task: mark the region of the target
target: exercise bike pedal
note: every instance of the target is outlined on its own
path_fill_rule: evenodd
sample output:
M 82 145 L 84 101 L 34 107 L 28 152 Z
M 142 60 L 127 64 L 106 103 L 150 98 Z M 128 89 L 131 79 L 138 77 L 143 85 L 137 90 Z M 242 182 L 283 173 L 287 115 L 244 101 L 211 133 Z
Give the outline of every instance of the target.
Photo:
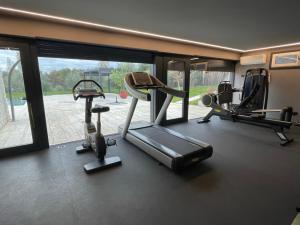
M 115 156 L 113 157 L 105 158 L 104 160 L 100 160 L 88 163 L 89 164 L 84 165 L 84 171 L 88 174 L 94 173 L 102 170 L 110 168 L 116 166 L 121 165 L 122 163 L 121 159 L 117 156 Z
M 76 152 L 77 154 L 81 154 L 93 151 L 92 148 L 89 147 L 84 144 L 83 144 L 80 146 L 76 147 Z

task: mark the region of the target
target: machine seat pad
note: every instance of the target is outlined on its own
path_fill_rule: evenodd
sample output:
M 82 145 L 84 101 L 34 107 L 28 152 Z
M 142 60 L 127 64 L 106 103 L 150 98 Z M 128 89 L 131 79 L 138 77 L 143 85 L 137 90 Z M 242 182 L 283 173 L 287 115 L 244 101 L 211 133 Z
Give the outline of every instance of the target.
M 107 112 L 111 109 L 107 106 L 95 105 L 91 110 L 92 113 L 98 113 Z

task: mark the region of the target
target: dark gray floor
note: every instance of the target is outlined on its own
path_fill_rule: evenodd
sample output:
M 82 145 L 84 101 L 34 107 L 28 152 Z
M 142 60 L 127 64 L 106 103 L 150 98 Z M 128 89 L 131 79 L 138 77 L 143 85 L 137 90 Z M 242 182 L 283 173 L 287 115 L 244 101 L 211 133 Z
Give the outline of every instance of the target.
M 193 121 L 171 127 L 176 130 L 212 144 L 214 148 L 214 153 L 213 157 L 192 170 L 187 171 L 179 175 L 173 173 L 130 144 L 120 140 L 116 148 L 111 148 L 110 155 L 119 155 L 123 161 L 123 165 L 91 176 L 86 175 L 82 169 L 82 165 L 94 159 L 92 154 L 76 155 L 74 151 L 75 143 L 54 147 L 49 150 L 1 160 L 0 165 L 0 225 L 7 225 L 79 225 L 92 225 L 96 224 L 107 225 L 193 225 L 255 225 L 279 225 L 290 224 L 295 215 L 295 207 L 300 204 L 300 182 L 299 178 L 300 164 L 300 136 L 299 131 L 292 132 L 296 141 L 288 147 L 279 147 L 277 138 L 270 130 L 249 125 L 222 121 L 216 118 L 211 123 L 198 125 Z

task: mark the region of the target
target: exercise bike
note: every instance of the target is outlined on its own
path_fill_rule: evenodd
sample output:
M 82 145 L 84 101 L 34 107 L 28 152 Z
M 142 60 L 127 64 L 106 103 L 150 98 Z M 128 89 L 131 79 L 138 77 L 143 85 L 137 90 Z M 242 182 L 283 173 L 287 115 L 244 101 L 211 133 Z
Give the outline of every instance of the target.
M 105 98 L 105 96 L 102 87 L 98 83 L 93 80 L 81 80 L 75 84 L 72 91 L 75 102 L 80 98 L 86 99 L 85 104 L 85 123 L 84 125 L 85 141 L 82 145 L 76 148 L 76 152 L 79 154 L 94 151 L 98 160 L 84 165 L 84 171 L 88 174 L 96 172 L 101 170 L 119 165 L 121 165 L 121 159 L 117 156 L 106 158 L 107 147 L 111 146 L 116 145 L 116 140 L 112 139 L 105 139 L 101 132 L 101 119 L 100 117 L 101 113 L 109 112 L 110 108 L 106 106 L 96 105 L 93 108 L 92 103 L 94 98 L 100 97 Z M 92 121 L 92 113 L 97 114 L 97 129 Z M 88 86 L 90 87 L 94 86 L 94 88 L 87 88 Z

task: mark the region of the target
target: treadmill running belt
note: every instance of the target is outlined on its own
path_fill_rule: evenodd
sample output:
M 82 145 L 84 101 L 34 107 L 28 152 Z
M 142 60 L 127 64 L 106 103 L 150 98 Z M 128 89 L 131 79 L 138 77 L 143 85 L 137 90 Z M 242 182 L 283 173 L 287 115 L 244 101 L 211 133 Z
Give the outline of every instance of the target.
M 170 134 L 163 130 L 155 127 L 145 127 L 147 128 L 138 129 L 134 130 L 134 131 L 139 133 L 150 138 L 159 143 L 173 150 L 179 154 L 184 155 L 188 154 L 192 152 L 198 151 L 202 149 L 202 147 L 193 143 Z

